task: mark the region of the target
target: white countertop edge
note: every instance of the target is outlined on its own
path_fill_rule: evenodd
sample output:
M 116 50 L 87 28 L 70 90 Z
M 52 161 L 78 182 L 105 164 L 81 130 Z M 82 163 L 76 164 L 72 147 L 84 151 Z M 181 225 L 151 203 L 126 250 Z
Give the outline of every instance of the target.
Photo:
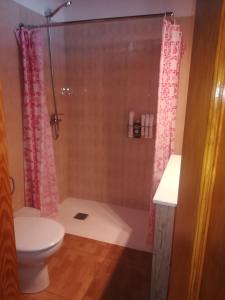
M 181 155 L 171 155 L 160 182 L 160 183 L 153 198 L 153 203 L 159 205 L 164 205 L 168 206 L 175 207 L 177 206 L 178 194 L 179 185 L 180 173 L 181 159 Z
M 157 200 L 153 199 L 153 203 L 157 205 L 162 205 L 172 207 L 176 207 L 177 205 L 178 204 L 171 201 L 167 201 Z

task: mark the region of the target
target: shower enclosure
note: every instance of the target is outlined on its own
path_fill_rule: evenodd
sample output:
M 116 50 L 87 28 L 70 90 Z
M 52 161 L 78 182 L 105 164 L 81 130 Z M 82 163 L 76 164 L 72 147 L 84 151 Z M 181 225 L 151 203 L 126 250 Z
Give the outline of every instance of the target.
M 155 141 L 154 134 L 152 139 L 131 139 L 127 138 L 128 124 L 128 114 L 130 110 L 134 110 L 136 118 L 140 117 L 142 113 L 148 113 L 157 116 L 157 99 L 161 40 L 162 18 L 165 14 L 105 19 L 54 23 L 51 19 L 61 8 L 69 6 L 72 2 L 68 1 L 53 11 L 47 11 L 46 16 L 47 20 L 46 24 L 34 26 L 28 28 L 39 28 L 46 32 L 45 66 L 46 92 L 48 97 L 50 116 L 50 122 L 53 128 L 53 137 L 59 140 L 55 144 L 55 153 L 58 183 L 61 201 L 69 197 L 108 203 L 133 208 L 148 210 L 151 197 Z M 59 138 L 60 114 L 64 115 Z M 74 93 L 67 93 L 61 92 L 70 89 Z
M 161 35 L 162 18 L 130 18 L 115 20 L 106 20 L 99 22 L 86 22 L 76 23 L 69 26 L 51 28 L 52 42 L 52 62 L 54 71 L 55 89 L 59 107 L 58 112 L 64 114 L 60 138 L 55 149 L 58 163 L 58 177 L 61 184 L 61 193 L 70 196 L 83 199 L 107 202 L 135 208 L 148 209 L 151 191 L 151 182 L 154 154 L 154 139 L 128 139 L 127 135 L 128 117 L 129 110 L 134 110 L 137 117 L 144 113 L 151 113 L 156 117 Z M 61 95 L 61 89 L 65 87 L 70 87 L 73 91 L 73 95 Z M 64 35 L 64 45 L 60 44 Z M 59 59 L 59 48 L 62 52 Z

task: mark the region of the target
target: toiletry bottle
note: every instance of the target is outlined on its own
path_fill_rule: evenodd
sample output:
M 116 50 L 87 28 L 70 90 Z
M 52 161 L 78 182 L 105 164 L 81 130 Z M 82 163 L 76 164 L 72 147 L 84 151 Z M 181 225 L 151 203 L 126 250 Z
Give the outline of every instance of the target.
M 134 138 L 141 138 L 141 122 L 138 120 L 134 122 L 133 127 L 133 134 Z
M 128 132 L 128 136 L 129 138 L 133 138 L 133 130 L 134 116 L 134 111 L 130 111 L 129 114 L 129 119 Z

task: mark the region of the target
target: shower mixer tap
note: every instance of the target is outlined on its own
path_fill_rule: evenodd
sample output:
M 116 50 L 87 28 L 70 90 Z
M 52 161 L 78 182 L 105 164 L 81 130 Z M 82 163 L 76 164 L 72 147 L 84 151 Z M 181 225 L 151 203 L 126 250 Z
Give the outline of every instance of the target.
M 54 139 L 58 139 L 59 135 L 59 123 L 62 122 L 62 119 L 58 116 L 62 116 L 64 114 L 53 113 L 50 117 L 50 124 L 52 128 L 52 132 L 53 136 Z
M 50 124 L 53 125 L 58 124 L 63 120 L 58 116 L 60 116 L 64 115 L 62 114 L 53 113 L 50 118 Z

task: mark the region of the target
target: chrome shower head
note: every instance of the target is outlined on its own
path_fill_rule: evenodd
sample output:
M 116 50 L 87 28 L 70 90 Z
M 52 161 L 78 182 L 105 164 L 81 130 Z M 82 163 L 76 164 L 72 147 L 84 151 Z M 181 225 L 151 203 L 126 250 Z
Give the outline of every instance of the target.
M 72 1 L 68 1 L 65 3 L 65 7 L 67 7 L 71 5 L 72 3 Z
M 72 1 L 67 1 L 65 2 L 59 6 L 54 10 L 53 11 L 50 9 L 48 9 L 45 13 L 46 18 L 51 18 L 56 14 L 64 7 L 69 7 L 72 3 Z

